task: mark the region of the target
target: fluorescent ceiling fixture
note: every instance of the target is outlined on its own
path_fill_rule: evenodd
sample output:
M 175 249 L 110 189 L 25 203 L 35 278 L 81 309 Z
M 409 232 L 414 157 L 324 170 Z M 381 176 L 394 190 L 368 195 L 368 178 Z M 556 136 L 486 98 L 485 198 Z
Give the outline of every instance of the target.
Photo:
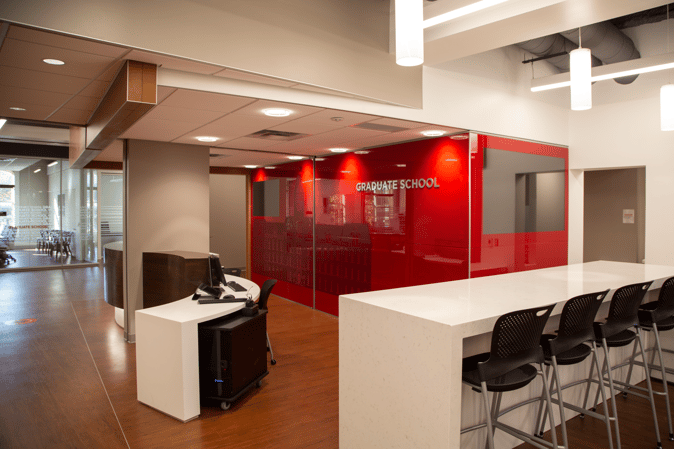
M 395 0 L 395 27 L 396 49 L 396 64 L 403 66 L 417 66 L 423 64 L 424 58 L 423 12 L 423 0 Z
M 364 150 L 358 150 L 360 151 L 356 151 L 353 153 L 361 155 L 368 154 L 370 153 L 370 151 Z
M 351 171 L 347 171 L 344 170 L 340 172 L 346 174 L 351 173 Z
M 8 121 L 5 119 L 0 119 L 0 128 L 2 128 L 5 124 Z
M 400 167 L 401 168 L 406 167 L 406 164 L 396 164 L 396 167 Z
M 578 48 L 570 52 L 570 68 L 571 90 L 571 110 L 587 110 L 592 108 L 592 89 L 591 72 L 592 68 L 591 63 L 591 50 L 588 48 Z
M 18 111 L 26 111 L 26 109 L 25 108 L 17 107 L 11 107 L 8 109 Z
M 54 65 L 63 65 L 65 64 L 64 61 L 59 60 L 55 59 L 43 59 L 43 62 L 47 64 Z
M 263 112 L 265 115 L 275 117 L 284 117 L 288 116 L 293 112 L 289 110 L 281 108 L 271 108 L 267 109 L 264 109 Z
M 423 21 L 423 27 L 424 29 L 473 13 L 507 1 L 508 0 L 483 0 L 440 15 Z
M 338 153 L 343 153 L 348 151 L 348 149 L 346 148 L 331 148 L 329 149 L 331 152 Z
M 302 156 L 288 156 L 288 159 L 293 160 L 300 160 L 305 158 Z
M 216 137 L 206 136 L 199 136 L 201 137 L 196 137 L 197 140 L 201 142 L 214 142 L 220 139 Z
M 674 84 L 668 84 L 661 87 L 660 96 L 661 118 L 661 131 L 674 131 Z
M 37 173 L 41 171 L 41 169 L 39 168 L 35 170 L 34 169 L 34 173 Z
M 450 136 L 451 139 L 456 140 L 465 140 L 469 138 L 468 135 L 464 134 L 457 134 L 459 135 L 454 135 Z
M 445 131 L 437 130 L 429 130 L 427 131 L 422 131 L 421 134 L 428 137 L 434 137 L 441 136 L 445 134 Z
M 592 82 L 602 81 L 622 77 L 654 72 L 671 69 L 674 69 L 674 53 L 668 53 L 666 54 L 653 56 L 596 67 L 591 70 L 596 74 L 591 77 Z M 546 79 L 555 80 L 559 80 L 540 85 L 532 85 L 531 91 L 536 92 L 566 87 L 570 86 L 569 74 L 561 74 L 548 77 L 540 78 L 540 82 L 545 82 Z M 537 82 L 533 79 L 532 84 Z
M 49 165 L 48 163 L 48 167 L 50 167 L 54 166 L 58 164 L 58 161 L 55 161 L 51 162 Z
M 258 167 L 255 165 L 244 165 L 244 168 L 250 169 L 254 169 Z
M 326 159 L 324 158 L 315 158 L 315 161 L 323 161 Z
M 263 168 L 268 169 L 270 170 L 272 169 L 276 169 L 276 168 L 275 166 L 267 166 Z

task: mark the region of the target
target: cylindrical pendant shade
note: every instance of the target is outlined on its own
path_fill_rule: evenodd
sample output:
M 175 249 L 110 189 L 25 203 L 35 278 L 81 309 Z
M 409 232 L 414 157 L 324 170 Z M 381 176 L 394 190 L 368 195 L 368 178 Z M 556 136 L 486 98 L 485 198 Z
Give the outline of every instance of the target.
M 661 131 L 674 131 L 674 84 L 668 84 L 661 87 L 660 97 L 661 117 Z
M 587 48 L 579 48 L 570 52 L 571 110 L 586 110 L 592 108 L 591 77 L 591 51 Z
M 423 40 L 423 0 L 395 0 L 395 22 L 396 44 L 396 61 L 398 65 L 405 66 L 414 66 L 422 64 L 424 59 Z

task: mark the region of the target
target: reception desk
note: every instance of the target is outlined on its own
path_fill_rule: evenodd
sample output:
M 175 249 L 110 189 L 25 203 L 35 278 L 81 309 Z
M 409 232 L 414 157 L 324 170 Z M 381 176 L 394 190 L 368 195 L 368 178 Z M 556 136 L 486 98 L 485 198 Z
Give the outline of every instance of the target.
M 479 396 L 462 387 L 461 376 L 462 357 L 489 349 L 489 336 L 498 317 L 513 310 L 556 304 L 550 323 L 554 325 L 566 300 L 578 295 L 620 287 L 624 285 L 674 276 L 674 267 L 601 261 L 472 279 L 340 296 L 339 301 L 339 440 L 340 448 L 442 448 L 455 449 L 461 447 L 462 412 L 465 420 L 478 419 L 484 412 L 479 405 Z M 484 444 L 484 431 L 480 431 L 483 438 L 464 447 L 479 447 Z

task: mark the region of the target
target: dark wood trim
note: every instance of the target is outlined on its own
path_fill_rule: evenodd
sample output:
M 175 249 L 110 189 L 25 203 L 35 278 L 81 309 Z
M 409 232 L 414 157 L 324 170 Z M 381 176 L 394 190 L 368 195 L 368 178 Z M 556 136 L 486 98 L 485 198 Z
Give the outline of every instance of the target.
M 62 159 L 69 159 L 69 146 L 46 145 L 27 143 L 12 142 L 0 141 L 0 154 L 9 156 L 32 157 Z
M 91 161 L 83 168 L 86 169 L 109 170 L 123 170 L 123 162 L 105 161 Z

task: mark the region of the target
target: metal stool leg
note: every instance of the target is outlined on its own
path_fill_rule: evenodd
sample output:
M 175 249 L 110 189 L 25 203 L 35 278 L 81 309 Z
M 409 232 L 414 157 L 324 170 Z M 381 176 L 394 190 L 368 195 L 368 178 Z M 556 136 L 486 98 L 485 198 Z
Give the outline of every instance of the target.
M 614 424 L 615 422 L 616 440 L 617 448 L 620 449 L 621 447 L 620 435 L 618 418 L 617 409 L 615 398 L 615 390 L 613 381 L 612 372 L 610 368 L 609 357 L 609 352 L 606 339 L 604 337 L 602 340 L 602 347 L 604 351 L 604 364 L 607 368 L 607 372 L 609 384 L 609 390 L 611 402 L 612 413 L 615 419 Z M 598 372 L 600 382 L 604 382 L 603 372 Z M 606 407 L 606 404 L 603 406 Z
M 493 434 L 494 430 L 492 422 L 492 413 L 490 409 L 489 400 L 487 390 L 486 382 L 482 381 L 481 386 L 482 394 L 486 411 L 487 431 L 487 443 L 489 449 L 494 449 L 494 441 Z
M 646 379 L 653 417 L 654 424 L 657 440 L 657 447 L 662 448 L 657 417 L 657 413 L 655 408 L 655 404 L 651 382 L 650 377 L 650 372 L 648 368 L 648 364 L 642 342 L 641 335 L 641 329 L 637 325 L 636 329 L 637 335 L 637 340 L 641 351 L 642 359 L 644 363 L 644 367 L 646 375 Z
M 271 355 L 271 364 L 274 365 L 276 364 L 276 360 L 274 359 L 272 347 L 268 336 L 268 332 L 267 334 L 266 332 L 267 346 Z
M 674 433 L 672 429 L 672 420 L 669 400 L 668 389 L 666 374 L 666 370 L 664 366 L 664 360 L 661 346 L 659 336 L 659 332 L 657 328 L 657 324 L 653 323 L 653 333 L 655 337 L 655 344 L 660 362 L 660 369 L 662 378 L 663 390 L 665 398 L 666 410 L 668 420 L 669 440 L 674 442 Z

